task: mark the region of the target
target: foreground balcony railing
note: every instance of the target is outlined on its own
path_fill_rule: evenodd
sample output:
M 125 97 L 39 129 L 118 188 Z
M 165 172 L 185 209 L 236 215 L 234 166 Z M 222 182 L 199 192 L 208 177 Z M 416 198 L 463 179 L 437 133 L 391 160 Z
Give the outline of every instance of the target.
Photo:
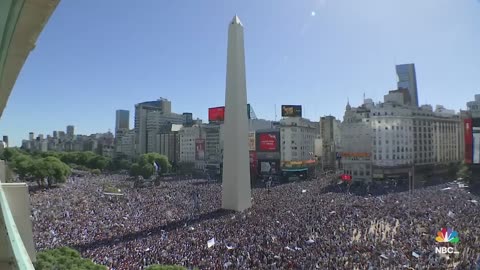
M 0 269 L 5 270 L 13 269 L 26 270 L 34 270 L 30 256 L 25 246 L 18 228 L 16 224 L 14 216 L 10 207 L 9 200 L 5 192 L 5 187 L 8 185 L 16 185 L 8 187 L 7 190 L 21 188 L 19 185 L 24 185 L 23 189 L 26 190 L 26 184 L 0 184 L 0 259 Z M 30 217 L 18 216 L 17 220 L 28 218 Z M 28 233 L 24 237 L 25 239 L 29 238 Z M 32 227 L 30 222 L 30 226 L 27 225 L 26 227 Z M 33 241 L 27 241 L 33 243 Z

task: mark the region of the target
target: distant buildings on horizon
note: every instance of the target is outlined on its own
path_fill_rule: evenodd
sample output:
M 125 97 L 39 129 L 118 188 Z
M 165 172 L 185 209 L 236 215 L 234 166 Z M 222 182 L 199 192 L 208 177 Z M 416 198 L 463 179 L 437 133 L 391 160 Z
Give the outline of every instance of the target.
M 457 113 L 442 106 L 419 105 L 415 68 L 414 64 L 396 65 L 396 72 L 398 77 L 397 88 L 388 92 L 384 97 L 383 102 L 375 103 L 370 99 L 364 98 L 363 104 L 354 108 L 347 103 L 343 122 L 332 116 L 324 116 L 314 122 L 301 116 L 302 109 L 300 105 L 282 105 L 282 120 L 278 121 L 249 118 L 253 108 L 248 105 L 251 154 L 251 162 L 262 171 L 261 167 L 270 168 L 274 164 L 288 167 L 297 164 L 308 163 L 312 160 L 320 161 L 323 169 L 341 169 L 352 175 L 354 180 L 372 181 L 372 179 L 390 177 L 404 177 L 410 173 L 412 165 L 435 165 L 462 160 L 470 154 L 465 153 L 465 145 L 471 143 L 464 141 L 465 135 L 463 119 L 472 118 L 480 118 L 480 95 L 475 95 L 475 100 L 467 103 L 468 111 Z M 115 132 L 86 136 L 74 134 L 74 126 L 67 126 L 66 131 L 55 131 L 45 139 L 41 134 L 35 138 L 32 131 L 29 135 L 29 140 L 23 140 L 22 147 L 39 151 L 94 151 L 107 157 L 124 157 L 132 160 L 141 154 L 154 152 L 166 155 L 173 165 L 186 162 L 194 163 L 196 168 L 208 170 L 218 174 L 221 170 L 223 155 L 223 114 L 222 107 L 214 108 L 216 116 L 206 123 L 199 119 L 194 120 L 192 113 L 186 112 L 179 114 L 172 111 L 172 103 L 167 99 L 161 98 L 154 101 L 148 101 L 135 104 L 134 126 L 130 128 L 130 112 L 126 110 L 116 110 Z M 281 136 L 268 143 L 278 146 L 269 154 L 256 148 L 259 144 L 257 135 L 261 133 L 270 134 L 273 139 L 276 131 Z M 480 143 L 477 151 L 472 151 L 472 162 L 477 159 L 480 164 Z M 473 139 L 477 135 L 480 142 L 480 122 Z

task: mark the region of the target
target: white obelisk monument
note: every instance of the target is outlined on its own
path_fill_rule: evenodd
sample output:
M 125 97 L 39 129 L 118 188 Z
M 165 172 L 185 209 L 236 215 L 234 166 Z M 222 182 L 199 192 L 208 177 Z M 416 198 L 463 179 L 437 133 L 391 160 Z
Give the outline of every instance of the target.
M 247 100 L 245 65 L 244 40 L 243 26 L 238 17 L 236 15 L 229 25 L 228 36 L 227 63 L 225 109 L 224 134 L 223 174 L 222 193 L 222 208 L 237 211 L 243 211 L 251 206 L 251 194 L 248 135 Z

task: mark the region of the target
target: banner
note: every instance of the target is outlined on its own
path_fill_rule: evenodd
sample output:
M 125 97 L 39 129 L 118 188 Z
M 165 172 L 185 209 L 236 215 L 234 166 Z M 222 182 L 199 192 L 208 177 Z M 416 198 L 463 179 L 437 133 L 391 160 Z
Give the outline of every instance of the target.
M 255 151 L 256 149 L 256 143 L 255 136 L 256 136 L 255 132 L 249 132 L 249 151 Z
M 195 142 L 195 159 L 198 160 L 204 160 L 205 158 L 205 140 L 203 139 L 196 139 Z
M 302 106 L 300 105 L 282 105 L 281 108 L 281 116 L 284 117 L 302 117 Z

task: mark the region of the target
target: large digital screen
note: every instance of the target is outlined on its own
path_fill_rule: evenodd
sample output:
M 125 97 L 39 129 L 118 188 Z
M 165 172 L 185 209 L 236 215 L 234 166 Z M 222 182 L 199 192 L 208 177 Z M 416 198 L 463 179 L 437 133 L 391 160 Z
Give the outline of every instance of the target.
M 282 105 L 281 108 L 281 116 L 284 117 L 302 117 L 302 106 L 300 105 Z
M 225 107 L 222 106 L 222 107 L 209 108 L 208 115 L 208 117 L 209 121 L 214 122 L 220 122 L 224 121 L 225 115 Z
M 208 117 L 209 121 L 214 122 L 223 122 L 225 119 L 225 106 L 221 106 L 219 107 L 209 108 L 208 115 Z M 251 119 L 251 105 L 249 104 L 247 104 L 247 115 L 248 119 Z
M 257 151 L 262 152 L 277 152 L 279 151 L 280 141 L 280 133 L 278 132 L 265 132 L 261 133 L 257 133 L 257 137 L 256 141 L 257 145 Z

